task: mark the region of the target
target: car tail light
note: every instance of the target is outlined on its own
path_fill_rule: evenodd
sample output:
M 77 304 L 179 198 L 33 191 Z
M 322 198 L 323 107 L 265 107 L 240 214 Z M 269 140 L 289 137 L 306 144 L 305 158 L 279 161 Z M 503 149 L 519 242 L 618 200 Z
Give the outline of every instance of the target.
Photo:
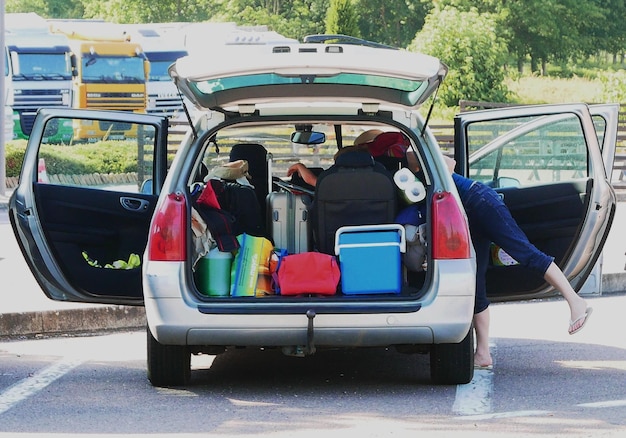
M 462 259 L 470 257 L 470 235 L 467 222 L 455 198 L 448 192 L 437 193 L 433 198 L 432 213 L 432 257 L 435 259 Z
M 185 197 L 179 194 L 169 194 L 154 216 L 152 222 L 149 239 L 149 250 L 148 252 L 149 260 L 156 261 L 184 261 L 186 258 L 186 231 L 187 227 L 186 206 Z

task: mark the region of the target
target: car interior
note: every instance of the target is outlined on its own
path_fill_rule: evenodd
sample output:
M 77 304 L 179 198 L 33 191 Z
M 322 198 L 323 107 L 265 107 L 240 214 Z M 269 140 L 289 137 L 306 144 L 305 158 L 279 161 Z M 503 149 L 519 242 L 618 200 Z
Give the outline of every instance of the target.
M 271 127 L 265 130 L 274 131 L 273 135 L 255 133 L 254 129 L 244 136 L 241 128 L 235 131 L 236 137 L 232 138 L 228 130 L 223 130 L 212 136 L 211 141 L 206 144 L 203 156 L 198 162 L 200 167 L 219 166 L 225 164 L 224 151 L 228 151 L 228 162 L 245 159 L 249 165 L 249 176 L 247 180 L 254 188 L 262 216 L 265 220 L 265 236 L 278 246 L 288 243 L 276 240 L 286 232 L 296 235 L 286 238 L 297 240 L 290 245 L 289 251 L 300 252 L 315 251 L 334 255 L 336 232 L 341 226 L 387 224 L 393 223 L 402 206 L 393 179 L 393 173 L 406 160 L 393 157 L 374 157 L 362 151 L 348 151 L 337 155 L 342 146 L 351 146 L 359 133 L 371 128 L 367 126 L 322 124 L 310 125 L 299 125 Z M 423 284 L 425 276 L 423 272 L 403 272 L 404 284 L 403 295 L 415 296 Z M 315 185 L 307 184 L 297 171 L 287 178 L 287 170 L 293 163 L 303 163 L 318 178 Z M 293 197 L 295 204 L 304 206 L 302 211 L 293 211 L 287 214 L 295 216 L 294 223 L 285 223 L 279 215 L 284 213 L 281 209 L 286 197 Z M 338 133 L 348 133 L 337 142 L 334 136 Z M 342 293 L 339 287 L 338 296 Z

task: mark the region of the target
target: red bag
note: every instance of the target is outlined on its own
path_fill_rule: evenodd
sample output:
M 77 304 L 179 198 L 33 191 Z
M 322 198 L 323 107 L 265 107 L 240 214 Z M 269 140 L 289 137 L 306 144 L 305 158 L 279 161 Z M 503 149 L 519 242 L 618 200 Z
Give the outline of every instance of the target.
M 319 294 L 326 295 L 332 295 L 336 293 L 337 288 L 340 278 L 340 270 L 335 256 L 317 252 L 306 252 L 291 255 L 281 256 L 276 277 L 276 287 L 281 295 Z

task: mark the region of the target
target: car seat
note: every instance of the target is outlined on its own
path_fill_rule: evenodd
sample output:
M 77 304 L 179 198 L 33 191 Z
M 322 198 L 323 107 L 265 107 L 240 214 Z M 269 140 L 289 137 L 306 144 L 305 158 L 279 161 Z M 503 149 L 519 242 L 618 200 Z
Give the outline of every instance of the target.
M 254 186 L 254 190 L 261 209 L 262 218 L 266 218 L 266 199 L 270 189 L 269 184 L 268 153 L 266 149 L 263 145 L 255 143 L 236 143 L 231 149 L 229 157 L 229 161 L 244 160 L 248 161 L 248 172 L 250 175 L 250 183 Z
M 335 234 L 339 227 L 349 225 L 369 225 L 393 223 L 397 212 L 397 193 L 391 174 L 379 163 L 375 162 L 369 153 L 362 151 L 351 151 L 337 156 L 335 164 L 325 171 L 318 177 L 316 188 L 315 199 L 311 208 L 311 221 L 314 244 L 316 250 L 333 255 Z

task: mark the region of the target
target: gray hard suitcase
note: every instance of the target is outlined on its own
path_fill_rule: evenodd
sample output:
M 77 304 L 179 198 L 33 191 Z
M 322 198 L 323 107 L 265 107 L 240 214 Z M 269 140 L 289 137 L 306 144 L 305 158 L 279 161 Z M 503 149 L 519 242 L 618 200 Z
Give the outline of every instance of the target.
M 286 249 L 289 254 L 294 254 L 309 251 L 309 239 L 310 231 L 308 221 L 308 207 L 311 201 L 311 196 L 307 194 L 294 193 L 287 191 L 271 192 L 267 198 L 268 228 L 276 248 Z

